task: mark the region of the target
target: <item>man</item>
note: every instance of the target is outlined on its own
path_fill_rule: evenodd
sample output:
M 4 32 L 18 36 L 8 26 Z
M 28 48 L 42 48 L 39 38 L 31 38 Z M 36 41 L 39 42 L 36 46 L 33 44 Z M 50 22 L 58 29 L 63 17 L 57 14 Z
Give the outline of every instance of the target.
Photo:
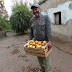
M 46 40 L 48 43 L 47 42 L 47 47 L 51 48 L 52 44 L 51 43 L 52 34 L 51 27 L 51 22 L 48 16 L 48 15 L 43 16 L 41 13 L 41 9 L 39 4 L 34 4 L 34 6 L 33 4 L 31 8 L 33 12 L 33 14 L 36 16 L 30 20 L 30 31 L 31 29 L 30 36 L 30 40 L 34 39 L 35 40 L 42 41 Z M 50 58 L 50 54 L 47 58 L 39 57 L 37 57 L 40 65 L 41 67 L 41 72 L 53 72 L 51 71 Z

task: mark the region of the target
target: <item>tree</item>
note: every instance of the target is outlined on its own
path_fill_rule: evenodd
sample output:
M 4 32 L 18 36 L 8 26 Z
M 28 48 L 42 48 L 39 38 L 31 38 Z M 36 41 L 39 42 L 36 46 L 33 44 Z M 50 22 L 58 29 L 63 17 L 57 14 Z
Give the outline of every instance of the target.
M 0 30 L 6 30 L 8 28 L 9 24 L 8 20 L 5 19 L 8 18 L 8 15 L 6 10 L 4 6 L 4 1 L 2 0 L 0 2 Z
M 4 6 L 4 1 L 2 0 L 0 2 L 0 15 L 5 18 L 8 18 L 8 15 L 6 10 Z
M 13 7 L 12 11 L 13 13 L 11 17 L 10 16 L 10 21 L 12 25 L 12 29 L 17 33 L 19 33 L 24 34 L 27 30 L 29 27 L 29 22 L 32 16 L 33 16 L 31 11 L 29 11 L 28 7 L 27 9 L 27 4 L 25 4 L 27 3 L 23 4 L 22 0 L 19 5 L 19 3 L 15 3 L 17 4 Z
M 8 20 L 7 20 L 4 18 L 0 16 L 0 30 L 10 30 L 11 29 L 11 25 Z

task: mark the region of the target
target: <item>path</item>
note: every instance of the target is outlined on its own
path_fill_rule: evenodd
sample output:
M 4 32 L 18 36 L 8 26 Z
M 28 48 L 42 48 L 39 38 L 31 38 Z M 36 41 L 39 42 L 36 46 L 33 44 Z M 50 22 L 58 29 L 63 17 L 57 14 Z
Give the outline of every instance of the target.
M 24 51 L 23 46 L 26 42 L 28 40 L 28 36 L 30 35 L 27 34 L 19 36 L 21 35 L 17 35 L 17 36 L 11 33 L 6 34 L 8 35 L 8 37 L 1 39 L 0 40 L 0 72 L 28 72 L 26 71 L 30 72 L 27 70 L 34 70 L 36 67 L 36 69 L 40 68 L 39 65 L 38 61 L 36 56 L 28 55 L 26 55 Z M 53 49 L 51 53 L 52 58 L 51 56 L 52 60 L 52 68 L 53 72 L 72 72 L 72 55 L 69 54 L 65 52 L 60 50 L 53 46 Z

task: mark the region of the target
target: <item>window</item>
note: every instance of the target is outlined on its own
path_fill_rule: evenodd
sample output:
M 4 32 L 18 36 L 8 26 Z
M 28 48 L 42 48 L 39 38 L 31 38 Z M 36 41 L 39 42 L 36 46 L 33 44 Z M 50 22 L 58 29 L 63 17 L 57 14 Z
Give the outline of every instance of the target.
M 61 25 L 61 12 L 56 12 L 58 13 L 54 13 L 55 21 L 56 26 L 57 25 Z

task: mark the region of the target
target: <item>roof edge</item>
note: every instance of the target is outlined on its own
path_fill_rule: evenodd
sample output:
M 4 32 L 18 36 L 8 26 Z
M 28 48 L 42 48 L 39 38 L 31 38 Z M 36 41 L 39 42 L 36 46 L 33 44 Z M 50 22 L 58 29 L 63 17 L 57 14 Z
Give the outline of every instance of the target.
M 46 2 L 48 0 L 44 0 L 40 3 L 38 4 L 40 5 Z

